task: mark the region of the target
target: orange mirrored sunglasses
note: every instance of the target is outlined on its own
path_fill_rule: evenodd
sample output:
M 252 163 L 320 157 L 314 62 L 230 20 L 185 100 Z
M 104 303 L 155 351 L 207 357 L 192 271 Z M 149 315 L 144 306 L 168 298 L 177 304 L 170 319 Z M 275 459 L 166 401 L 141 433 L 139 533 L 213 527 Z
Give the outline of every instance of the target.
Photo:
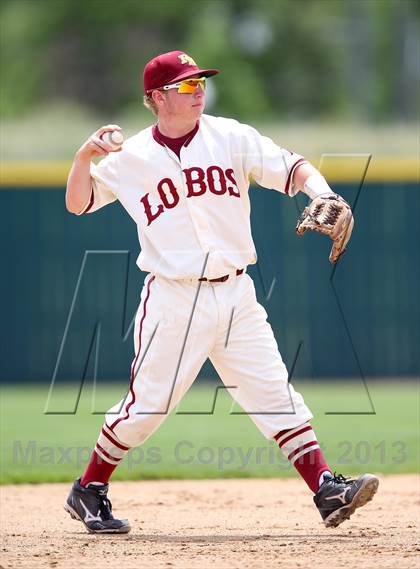
M 178 93 L 187 93 L 189 94 L 194 93 L 198 86 L 204 91 L 206 86 L 206 78 L 202 78 L 186 79 L 177 83 L 166 85 L 162 88 L 163 90 L 178 89 Z

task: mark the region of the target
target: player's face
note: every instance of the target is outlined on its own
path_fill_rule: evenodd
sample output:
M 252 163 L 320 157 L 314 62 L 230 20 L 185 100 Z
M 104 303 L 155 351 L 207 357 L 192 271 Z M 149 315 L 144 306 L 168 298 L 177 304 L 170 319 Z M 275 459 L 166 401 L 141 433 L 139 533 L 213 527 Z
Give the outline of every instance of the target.
M 198 85 L 193 93 L 179 93 L 177 89 L 172 89 L 163 92 L 165 100 L 165 111 L 168 115 L 179 118 L 183 116 L 189 119 L 199 119 L 205 108 L 205 93 L 203 89 L 200 85 Z
M 167 109 L 172 115 L 193 117 L 199 118 L 204 111 L 205 103 L 205 95 L 201 88 L 197 87 L 196 91 L 192 94 L 181 94 L 175 91 L 169 91 L 166 95 Z

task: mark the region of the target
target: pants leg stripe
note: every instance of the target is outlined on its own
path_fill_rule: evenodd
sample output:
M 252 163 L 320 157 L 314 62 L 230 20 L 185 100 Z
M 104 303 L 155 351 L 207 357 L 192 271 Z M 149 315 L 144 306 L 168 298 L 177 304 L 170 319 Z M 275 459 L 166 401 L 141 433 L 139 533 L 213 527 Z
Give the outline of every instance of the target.
M 113 457 L 108 453 L 97 443 L 96 442 L 95 450 L 98 455 L 105 461 L 112 464 L 117 465 L 118 465 L 121 460 L 114 457 Z
M 124 451 L 128 451 L 129 449 L 129 447 L 123 445 L 118 441 L 116 440 L 115 435 L 113 436 L 108 433 L 104 428 L 102 428 L 101 433 L 114 445 L 120 449 Z
M 304 434 L 306 432 L 312 431 L 312 427 L 309 425 L 305 427 L 300 429 L 292 434 L 288 436 L 283 437 L 282 439 L 278 441 L 279 443 L 279 447 L 281 448 L 285 445 L 292 440 L 296 438 L 298 440 L 300 436 Z
M 304 422 L 306 423 L 299 425 L 299 426 L 292 429 L 289 429 L 281 431 L 276 435 L 275 434 L 274 439 L 281 447 L 283 443 L 283 442 L 287 437 L 288 441 L 292 436 L 293 435 L 294 436 L 300 431 L 308 427 L 312 428 L 308 422 Z
M 134 384 L 135 378 L 135 371 L 138 359 L 140 355 L 141 349 L 141 339 L 143 323 L 146 316 L 147 310 L 147 304 L 150 294 L 150 286 L 155 278 L 153 275 L 149 281 L 147 288 L 146 296 L 143 307 L 143 312 L 139 328 L 139 345 L 137 354 L 133 362 L 131 369 L 130 389 L 131 397 L 131 401 L 126 405 L 124 417 L 120 417 L 112 424 L 110 428 L 114 429 L 117 424 L 122 421 L 126 420 L 129 416 L 129 411 L 130 407 L 134 404 L 135 400 Z

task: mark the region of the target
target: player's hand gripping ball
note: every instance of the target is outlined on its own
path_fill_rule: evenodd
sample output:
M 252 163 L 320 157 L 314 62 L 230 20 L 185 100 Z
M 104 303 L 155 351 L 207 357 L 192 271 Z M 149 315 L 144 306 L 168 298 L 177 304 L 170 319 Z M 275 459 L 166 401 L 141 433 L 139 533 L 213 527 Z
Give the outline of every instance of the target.
M 354 224 L 354 220 L 350 206 L 342 197 L 337 194 L 329 193 L 317 197 L 305 208 L 297 223 L 296 229 L 297 235 L 303 235 L 306 230 L 315 231 L 326 235 L 332 239 L 333 243 L 329 258 L 330 262 L 334 264 L 345 251 L 353 229 Z
M 113 130 L 115 131 L 108 131 L 104 133 L 101 137 L 102 140 L 110 146 L 111 146 L 113 150 L 118 150 L 121 146 L 123 144 L 124 140 L 123 134 L 119 131 L 117 130 Z

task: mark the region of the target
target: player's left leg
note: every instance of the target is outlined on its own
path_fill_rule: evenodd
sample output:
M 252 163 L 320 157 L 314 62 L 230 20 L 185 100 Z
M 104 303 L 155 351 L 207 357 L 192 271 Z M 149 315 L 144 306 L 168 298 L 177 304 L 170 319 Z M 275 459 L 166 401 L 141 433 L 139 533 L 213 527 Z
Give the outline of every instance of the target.
M 248 275 L 244 275 L 226 287 L 221 286 L 216 290 L 221 306 L 225 300 L 232 318 L 225 317 L 225 330 L 221 326 L 218 343 L 209 357 L 232 396 L 247 413 L 266 438 L 275 441 L 315 494 L 314 500 L 327 526 L 336 526 L 350 516 L 356 508 L 366 503 L 375 493 L 378 482 L 375 476 L 365 475 L 356 481 L 333 476 L 320 447 L 310 422 L 312 415 L 301 396 L 288 382 L 288 373 L 281 356 L 264 308 L 257 302 L 253 283 Z

